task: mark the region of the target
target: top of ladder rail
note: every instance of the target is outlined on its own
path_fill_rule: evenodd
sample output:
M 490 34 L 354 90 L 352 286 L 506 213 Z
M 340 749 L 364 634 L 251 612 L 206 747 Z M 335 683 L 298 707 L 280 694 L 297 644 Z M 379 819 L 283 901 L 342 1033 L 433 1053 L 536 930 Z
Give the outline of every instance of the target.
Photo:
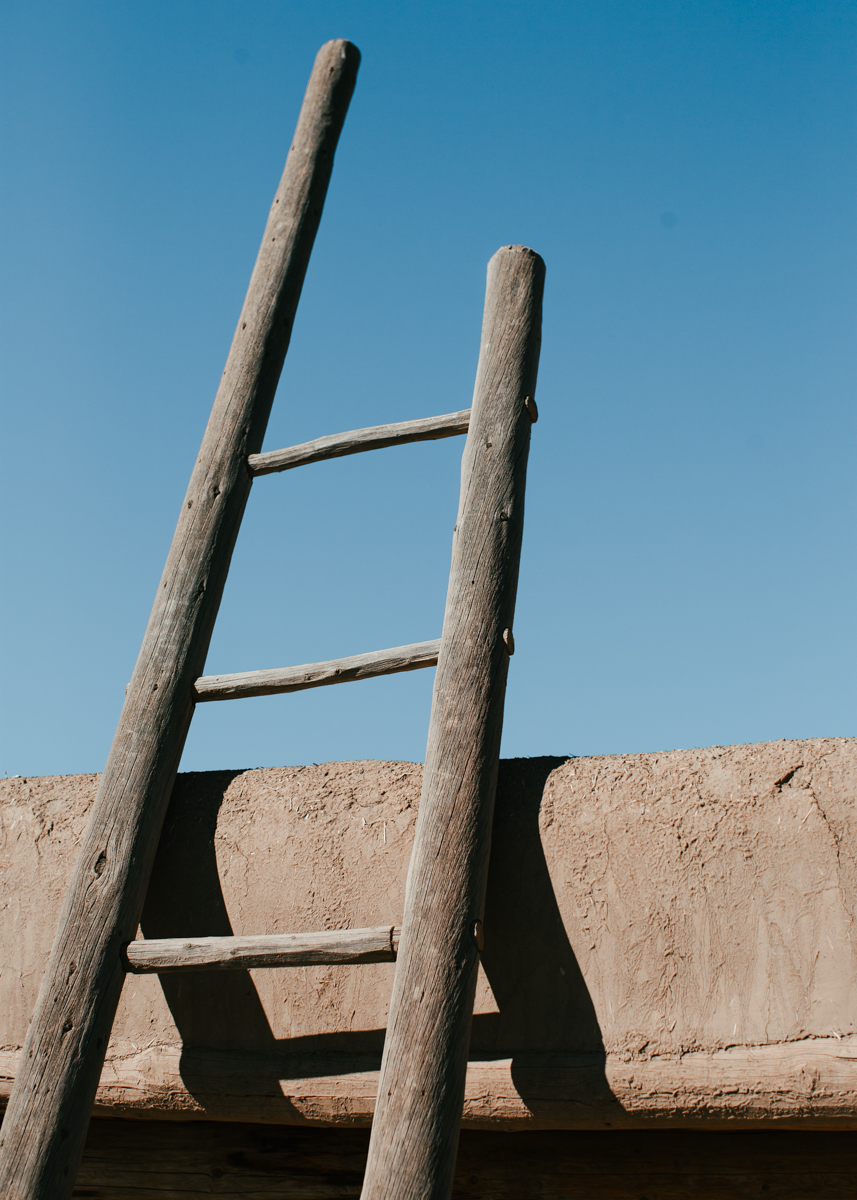
M 441 439 L 466 433 L 469 426 L 470 408 L 456 412 L 428 418 L 364 428 L 324 437 L 292 447 L 249 455 L 247 461 L 252 477 L 281 471 L 327 459 L 418 441 Z

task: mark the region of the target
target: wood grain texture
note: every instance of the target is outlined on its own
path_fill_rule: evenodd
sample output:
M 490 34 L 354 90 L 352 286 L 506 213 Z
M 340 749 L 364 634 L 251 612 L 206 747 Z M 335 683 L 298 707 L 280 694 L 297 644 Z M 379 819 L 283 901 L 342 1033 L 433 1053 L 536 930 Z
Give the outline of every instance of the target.
M 544 265 L 540 257 L 525 247 L 503 247 L 489 262 L 481 345 L 469 431 L 462 462 L 462 484 L 440 654 L 435 682 L 419 815 L 408 879 L 400 945 L 363 1195 L 366 1200 L 445 1200 L 450 1195 L 464 1096 L 467 1057 L 478 965 L 475 923 L 482 921 L 509 654 L 503 634 L 512 629 L 523 526 L 527 458 L 532 422 L 524 401 L 535 394 L 540 344 Z
M 196 698 L 199 702 L 271 695 L 354 681 L 435 666 L 438 660 L 441 639 L 318 663 L 250 672 L 200 677 L 195 683 Z
M 62 1200 L 71 1190 L 123 980 L 120 947 L 135 935 L 161 828 L 193 710 L 193 682 L 201 673 L 251 482 L 245 459 L 261 446 L 330 177 L 334 153 L 356 79 L 360 53 L 346 41 L 334 41 L 323 46 L 316 59 L 281 182 L 276 193 L 233 342 L 192 476 L 77 864 L 22 1057 L 22 1064 L 0 1138 L 0 1194 L 12 1200 Z
M 362 452 L 421 441 L 441 439 L 466 433 L 469 425 L 470 409 L 444 415 L 404 422 L 364 428 L 321 438 L 292 447 L 248 456 L 248 465 L 251 475 L 256 476 L 284 471 L 299 466 Z
M 832 1132 L 793 1134 L 785 1131 L 710 1134 L 676 1131 L 575 1133 L 533 1132 L 510 1135 L 465 1131 L 462 1135 L 452 1194 L 455 1200 L 519 1200 L 539 1197 L 586 1200 L 757 1200 L 760 1196 L 781 1200 L 850 1200 L 857 1192 L 857 1142 L 853 1136 Z M 173 1123 L 96 1120 L 92 1123 L 75 1195 L 96 1200 L 152 1200 L 225 1194 L 235 1200 L 260 1200 L 274 1196 L 302 1200 L 359 1196 L 367 1149 L 367 1131 L 235 1125 L 213 1122 Z
M 394 925 L 374 928 L 289 934 L 192 938 L 146 939 L 132 941 L 123 951 L 127 971 L 137 974 L 197 970 L 295 967 L 313 965 L 374 963 L 395 961 L 400 931 Z

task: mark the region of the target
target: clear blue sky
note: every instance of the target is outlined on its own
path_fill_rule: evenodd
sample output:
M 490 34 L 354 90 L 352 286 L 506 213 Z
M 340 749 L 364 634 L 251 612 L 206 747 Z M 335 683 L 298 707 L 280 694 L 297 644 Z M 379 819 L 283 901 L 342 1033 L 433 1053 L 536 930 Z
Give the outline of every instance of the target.
M 487 259 L 502 243 L 528 243 L 547 261 L 543 347 L 503 755 L 593 754 L 855 733 L 855 26 L 853 5 L 832 0 L 603 0 L 514 3 L 304 3 L 207 0 L 135 3 L 4 1 L 0 80 L 4 168 L 2 174 L 3 697 L 1 770 L 27 775 L 102 769 L 317 47 L 333 36 L 353 39 L 364 56 L 265 446 L 270 449 L 338 430 L 466 408 L 473 390 Z M 221 672 L 303 663 L 440 635 L 463 441 L 454 439 L 318 465 L 255 483 L 206 669 Z M 423 758 L 433 671 L 299 694 L 201 707 L 193 724 L 183 769 L 289 764 L 347 758 Z

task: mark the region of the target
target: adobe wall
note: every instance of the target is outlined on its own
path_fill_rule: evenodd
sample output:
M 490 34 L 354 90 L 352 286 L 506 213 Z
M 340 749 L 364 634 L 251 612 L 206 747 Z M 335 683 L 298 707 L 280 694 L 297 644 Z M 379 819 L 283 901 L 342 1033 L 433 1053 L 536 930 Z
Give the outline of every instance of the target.
M 857 1125 L 857 983 L 853 931 L 857 882 L 857 739 L 817 739 L 643 755 L 506 761 L 502 765 L 464 1121 L 472 1126 L 590 1128 L 669 1122 L 715 1126 L 780 1122 L 831 1127 Z M 366 762 L 179 776 L 142 923 L 148 937 L 291 931 L 399 923 L 421 780 L 419 764 Z M 371 1119 L 393 964 L 127 978 L 96 1109 L 103 1114 L 294 1123 L 365 1124 Z M 96 775 L 0 780 L 0 1093 L 7 1094 L 97 779 Z

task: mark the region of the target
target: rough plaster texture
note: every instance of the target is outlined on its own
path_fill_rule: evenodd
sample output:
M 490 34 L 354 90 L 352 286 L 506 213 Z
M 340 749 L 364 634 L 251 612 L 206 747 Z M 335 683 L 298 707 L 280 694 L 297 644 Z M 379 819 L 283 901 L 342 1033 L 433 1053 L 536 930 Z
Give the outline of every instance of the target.
M 823 739 L 603 758 L 510 760 L 501 769 L 465 1114 L 468 1124 L 584 1127 L 659 1122 L 857 1124 L 857 972 L 854 954 L 857 740 Z M 179 776 L 142 923 L 141 937 L 281 932 L 399 922 L 422 775 L 418 764 L 368 762 Z M 127 978 L 103 1077 L 97 1111 L 267 1121 L 367 1122 L 371 1117 L 393 964 Z M 96 775 L 0 781 L 0 1090 L 7 1093 L 97 779 Z

